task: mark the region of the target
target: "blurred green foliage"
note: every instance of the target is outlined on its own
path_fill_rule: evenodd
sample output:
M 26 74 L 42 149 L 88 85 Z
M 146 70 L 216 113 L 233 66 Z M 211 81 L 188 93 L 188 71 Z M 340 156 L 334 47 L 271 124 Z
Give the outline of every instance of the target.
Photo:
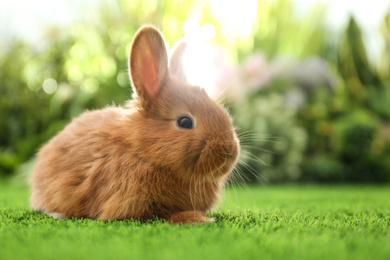
M 385 17 L 381 29 L 385 45 L 380 63 L 373 65 L 369 63 L 359 26 L 352 16 L 345 31 L 341 36 L 332 34 L 326 26 L 324 20 L 326 9 L 323 4 L 317 4 L 303 14 L 294 13 L 294 2 L 289 0 L 269 1 L 255 1 L 257 12 L 250 30 L 246 30 L 250 36 L 235 36 L 227 31 L 221 15 L 212 10 L 212 2 L 200 1 L 193 3 L 179 0 L 163 1 L 131 1 L 119 0 L 111 2 L 101 2 L 96 11 L 81 22 L 76 22 L 65 28 L 55 27 L 48 28 L 40 46 L 33 46 L 21 41 L 12 42 L 7 49 L 0 49 L 0 176 L 9 176 L 22 164 L 33 158 L 40 146 L 58 132 L 72 119 L 86 109 L 96 109 L 112 104 L 121 105 L 132 96 L 127 70 L 127 56 L 133 35 L 142 24 L 154 24 L 161 28 L 170 46 L 184 36 L 182 28 L 189 16 L 197 17 L 199 24 L 212 23 L 217 31 L 212 43 L 224 47 L 237 65 L 231 71 L 231 77 L 225 75 L 226 82 L 238 82 L 239 98 L 226 97 L 236 125 L 241 129 L 243 152 L 240 168 L 245 178 L 250 181 L 265 179 L 271 182 L 300 181 L 336 182 L 344 181 L 363 182 L 381 182 L 390 181 L 390 69 L 389 58 L 390 52 L 390 10 Z M 264 58 L 258 58 L 257 51 L 264 53 Z M 256 80 L 248 81 L 248 75 Z
M 308 147 L 308 158 L 305 164 L 305 177 L 311 180 L 326 181 L 381 182 L 390 181 L 390 155 L 389 150 L 390 140 L 385 133 L 389 123 L 389 103 L 390 99 L 389 92 L 390 75 L 377 73 L 382 69 L 371 66 L 367 60 L 366 50 L 362 41 L 362 33 L 352 16 L 339 45 L 337 66 L 342 78 L 338 91 L 321 96 L 321 92 L 316 94 L 316 98 L 311 100 L 311 104 L 302 112 L 302 122 L 307 125 L 311 141 Z M 323 112 L 321 117 L 311 115 L 310 109 L 325 102 L 329 104 Z M 388 23 L 387 17 L 383 23 Z
M 388 154 L 384 153 L 384 143 L 379 136 L 380 126 L 381 128 L 380 122 L 374 115 L 365 111 L 356 111 L 338 119 L 335 126 L 334 141 L 334 151 L 340 160 L 344 162 L 345 166 L 345 170 L 344 172 L 346 179 L 353 181 L 365 182 L 369 181 L 373 182 L 390 181 Z
M 256 180 L 252 176 L 260 167 L 260 174 L 271 182 L 299 181 L 322 182 L 390 182 L 390 140 L 389 127 L 390 77 L 389 73 L 382 73 L 386 68 L 372 66 L 368 61 L 361 30 L 352 16 L 344 33 L 340 38 L 337 45 L 321 39 L 322 43 L 316 54 L 328 62 L 323 62 L 309 57 L 310 53 L 301 57 L 301 61 L 292 60 L 282 61 L 275 58 L 264 65 L 264 61 L 251 62 L 263 66 L 263 71 L 250 71 L 249 76 L 240 74 L 240 85 L 247 86 L 247 95 L 233 112 L 239 125 L 244 133 L 248 132 L 255 137 L 251 140 L 244 134 L 243 148 L 244 152 L 244 164 L 242 168 L 249 180 Z M 382 35 L 389 35 L 389 16 L 387 13 L 382 28 Z M 282 100 L 280 108 L 272 105 L 276 94 Z M 248 65 L 244 62 L 240 69 L 245 71 Z M 386 57 L 388 51 L 386 47 L 382 56 Z M 317 27 L 318 31 L 325 32 L 325 28 Z M 250 84 L 254 82 L 260 82 L 256 87 Z M 328 54 L 333 48 L 334 54 Z M 388 37 L 383 40 L 388 43 Z M 251 59 L 257 59 L 255 54 Z M 247 147 L 244 143 L 251 143 Z M 280 122 L 278 126 L 275 122 Z
M 251 95 L 251 98 L 238 105 L 234 111 L 236 117 L 235 124 L 241 127 L 241 131 L 242 163 L 241 170 L 246 173 L 246 179 L 250 181 L 270 182 L 295 181 L 300 178 L 301 171 L 300 167 L 303 160 L 303 156 L 307 141 L 307 135 L 305 130 L 300 126 L 296 120 L 296 111 L 286 109 L 284 99 L 281 95 L 274 93 L 266 96 L 259 93 Z

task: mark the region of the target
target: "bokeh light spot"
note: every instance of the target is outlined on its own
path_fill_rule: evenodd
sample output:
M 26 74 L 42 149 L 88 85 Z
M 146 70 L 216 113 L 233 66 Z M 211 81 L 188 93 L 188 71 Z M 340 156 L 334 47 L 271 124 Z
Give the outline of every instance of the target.
M 96 92 L 99 88 L 99 83 L 96 79 L 92 78 L 88 78 L 83 82 L 81 86 L 81 90 L 85 92 L 85 93 L 92 94 Z
M 77 65 L 72 65 L 68 70 L 68 80 L 71 82 L 76 82 L 80 81 L 83 77 L 83 74 L 81 68 Z
M 118 84 L 122 87 L 127 87 L 129 84 L 129 77 L 127 72 L 120 72 L 117 76 L 117 80 Z
M 100 66 L 101 72 L 104 77 L 109 78 L 115 75 L 117 71 L 117 67 L 115 62 L 113 58 L 108 56 L 106 56 L 102 58 Z
M 43 90 L 48 94 L 53 94 L 57 89 L 57 81 L 51 78 L 46 79 L 43 83 Z

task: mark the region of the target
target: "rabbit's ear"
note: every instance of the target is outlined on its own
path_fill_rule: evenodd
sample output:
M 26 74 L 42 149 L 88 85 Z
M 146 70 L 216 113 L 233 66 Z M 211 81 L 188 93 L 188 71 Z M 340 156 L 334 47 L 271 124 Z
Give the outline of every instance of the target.
M 174 47 L 173 49 L 170 57 L 169 68 L 170 75 L 184 81 L 187 81 L 187 79 L 184 68 L 184 60 L 183 62 L 184 55 L 187 45 L 188 44 L 184 41 L 179 41 Z
M 139 101 L 144 105 L 148 104 L 148 102 L 156 96 L 164 82 L 169 77 L 168 68 L 168 61 L 166 45 L 162 35 L 157 29 L 151 26 L 143 26 L 137 33 L 134 38 L 130 51 L 129 64 L 130 75 L 134 92 L 135 92 Z

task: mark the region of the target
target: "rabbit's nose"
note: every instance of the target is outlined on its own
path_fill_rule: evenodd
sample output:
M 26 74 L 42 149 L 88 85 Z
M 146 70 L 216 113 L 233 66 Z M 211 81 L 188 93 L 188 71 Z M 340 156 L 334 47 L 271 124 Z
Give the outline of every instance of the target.
M 228 158 L 236 158 L 238 154 L 239 148 L 238 143 L 234 141 L 227 143 L 223 148 Z

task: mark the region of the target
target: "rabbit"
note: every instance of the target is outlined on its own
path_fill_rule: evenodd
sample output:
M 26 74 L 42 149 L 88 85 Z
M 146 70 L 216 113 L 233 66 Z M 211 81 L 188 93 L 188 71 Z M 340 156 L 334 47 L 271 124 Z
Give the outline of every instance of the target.
M 153 26 L 142 26 L 135 35 L 131 47 L 128 64 L 133 91 L 133 98 L 123 107 L 110 106 L 100 110 L 86 111 L 68 125 L 40 149 L 31 179 L 31 205 L 33 209 L 40 210 L 53 217 L 70 218 L 86 218 L 102 220 L 117 219 L 138 219 L 142 221 L 155 218 L 177 224 L 205 223 L 213 220 L 204 214 L 214 207 L 223 186 L 238 160 L 240 145 L 230 116 L 224 108 L 209 97 L 203 88 L 189 84 L 183 71 L 182 57 L 187 44 L 183 41 L 178 43 L 174 49 L 168 64 L 168 52 L 164 38 L 158 29 Z

